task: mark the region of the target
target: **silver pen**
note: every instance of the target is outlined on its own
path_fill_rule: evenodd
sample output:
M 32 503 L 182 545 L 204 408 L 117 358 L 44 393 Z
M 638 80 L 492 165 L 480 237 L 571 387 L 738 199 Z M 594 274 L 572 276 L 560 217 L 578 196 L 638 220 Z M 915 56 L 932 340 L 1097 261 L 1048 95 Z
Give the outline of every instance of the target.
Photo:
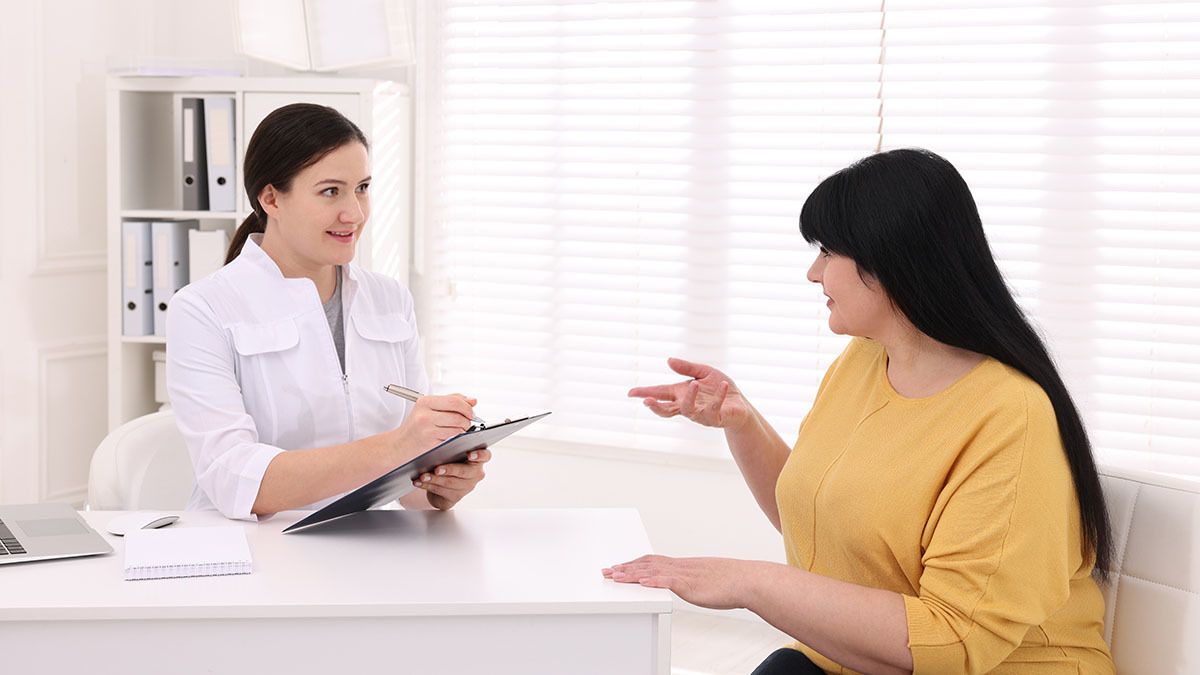
M 385 392 L 395 395 L 415 403 L 419 397 L 425 395 L 412 389 L 398 385 L 390 384 L 384 387 Z M 471 418 L 471 421 L 482 428 L 487 424 L 480 418 L 476 416 Z

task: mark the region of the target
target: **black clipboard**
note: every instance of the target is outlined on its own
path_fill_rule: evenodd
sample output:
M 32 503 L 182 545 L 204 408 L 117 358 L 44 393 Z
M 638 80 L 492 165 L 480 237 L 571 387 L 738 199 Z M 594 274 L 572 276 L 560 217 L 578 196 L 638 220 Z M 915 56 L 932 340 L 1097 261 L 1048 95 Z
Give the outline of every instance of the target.
M 470 452 L 490 446 L 517 431 L 551 414 L 547 412 L 535 416 L 509 421 L 492 426 L 469 430 L 449 439 L 391 471 L 345 495 L 284 529 L 282 533 L 290 533 L 352 514 L 380 506 L 398 498 L 415 489 L 412 483 L 416 477 L 441 465 L 464 462 Z

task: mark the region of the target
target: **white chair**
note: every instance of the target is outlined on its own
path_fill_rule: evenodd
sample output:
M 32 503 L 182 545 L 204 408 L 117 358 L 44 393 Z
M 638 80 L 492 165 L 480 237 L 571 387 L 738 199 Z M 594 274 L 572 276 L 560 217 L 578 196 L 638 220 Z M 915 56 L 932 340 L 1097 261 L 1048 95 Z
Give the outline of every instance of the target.
M 1200 483 L 1153 472 L 1103 466 L 1100 471 L 1115 543 L 1114 566 L 1109 584 L 1104 588 L 1106 604 L 1105 635 L 1120 675 L 1200 674 Z
M 95 450 L 91 461 L 88 491 L 88 509 L 95 510 L 183 510 L 186 506 L 195 481 L 191 462 L 182 437 L 177 429 L 173 414 L 170 410 L 149 414 L 127 422 L 110 433 Z

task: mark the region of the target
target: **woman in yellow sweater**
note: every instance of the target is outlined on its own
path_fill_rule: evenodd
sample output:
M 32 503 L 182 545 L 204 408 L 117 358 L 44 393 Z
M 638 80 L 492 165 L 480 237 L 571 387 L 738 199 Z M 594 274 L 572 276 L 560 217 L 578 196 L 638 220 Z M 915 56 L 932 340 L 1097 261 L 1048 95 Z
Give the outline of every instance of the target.
M 690 602 L 711 608 L 748 608 L 799 641 L 766 659 L 754 673 L 895 673 L 1112 674 L 1115 668 L 1103 639 L 1103 598 L 1096 582 L 1110 563 L 1110 533 L 1100 484 L 1081 419 L 1044 346 L 1011 296 L 993 260 L 973 198 L 959 173 L 944 159 L 925 150 L 897 150 L 868 157 L 824 180 L 807 199 L 800 217 L 801 234 L 821 249 L 807 276 L 829 297 L 831 330 L 856 337 L 829 369 L 791 449 L 722 372 L 674 358 L 669 365 L 689 381 L 630 390 L 660 417 L 683 415 L 698 423 L 723 429 L 731 451 L 761 509 L 783 535 L 788 564 L 712 558 L 677 559 L 650 555 L 603 571 L 612 580 L 668 588 Z

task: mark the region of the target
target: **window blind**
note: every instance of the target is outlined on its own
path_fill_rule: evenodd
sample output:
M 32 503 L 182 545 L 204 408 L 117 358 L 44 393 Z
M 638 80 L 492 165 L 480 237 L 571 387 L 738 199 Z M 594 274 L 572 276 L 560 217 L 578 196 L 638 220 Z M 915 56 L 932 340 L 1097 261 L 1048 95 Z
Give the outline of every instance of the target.
M 722 438 L 686 422 L 661 422 L 624 393 L 632 386 L 681 380 L 665 368 L 668 355 L 714 364 L 729 374 L 786 439 L 793 436 L 825 370 L 847 339 L 829 333 L 822 293 L 804 279 L 813 255 L 798 233 L 797 217 L 805 196 L 827 174 L 883 147 L 926 146 L 955 162 L 975 192 L 993 248 L 1022 303 L 1046 333 L 1100 447 L 1114 451 L 1196 454 L 1200 345 L 1197 203 L 1200 3 L 844 1 L 500 2 L 449 0 L 423 6 L 417 287 L 427 354 L 436 388 L 476 394 L 485 417 L 555 410 L 537 432 L 547 442 L 722 456 Z
M 1200 228 L 1200 183 L 1200 2 L 1015 2 L 887 0 L 882 98 L 883 148 L 923 145 L 943 154 L 963 172 L 976 197 L 993 249 L 1024 307 L 1042 328 L 1101 454 L 1200 455 Z

